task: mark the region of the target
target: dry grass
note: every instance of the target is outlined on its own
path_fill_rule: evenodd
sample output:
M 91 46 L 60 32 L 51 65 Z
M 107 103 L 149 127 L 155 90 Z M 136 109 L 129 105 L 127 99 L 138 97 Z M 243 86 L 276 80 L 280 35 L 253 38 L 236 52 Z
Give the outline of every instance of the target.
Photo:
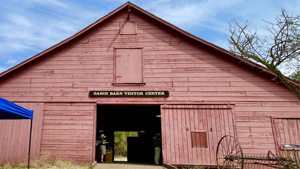
M 90 168 L 90 164 L 77 164 L 72 160 L 58 160 L 60 159 L 54 160 L 49 160 L 46 158 L 41 158 L 38 160 L 30 163 L 30 169 L 88 169 Z M 27 167 L 27 162 L 26 162 L 15 165 L 9 164 L 0 165 L 0 168 L 7 169 L 26 169 Z

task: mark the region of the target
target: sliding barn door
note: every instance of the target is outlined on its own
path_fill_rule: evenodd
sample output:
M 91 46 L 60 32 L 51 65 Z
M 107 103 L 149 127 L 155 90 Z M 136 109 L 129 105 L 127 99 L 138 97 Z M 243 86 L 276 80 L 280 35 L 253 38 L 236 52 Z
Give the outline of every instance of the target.
M 231 107 L 222 105 L 193 105 L 177 106 L 163 106 L 161 111 L 162 131 L 162 143 L 163 159 L 164 163 L 175 164 L 198 165 L 216 165 L 216 152 L 218 141 L 225 135 L 235 135 L 234 130 L 234 124 L 232 111 Z
M 293 158 L 293 154 L 292 151 L 288 151 L 283 148 L 282 144 L 291 144 L 300 145 L 300 120 L 299 118 L 296 118 L 292 119 L 273 119 L 273 126 L 274 134 L 276 149 L 280 156 L 292 155 Z M 297 151 L 299 158 L 300 156 L 300 151 Z

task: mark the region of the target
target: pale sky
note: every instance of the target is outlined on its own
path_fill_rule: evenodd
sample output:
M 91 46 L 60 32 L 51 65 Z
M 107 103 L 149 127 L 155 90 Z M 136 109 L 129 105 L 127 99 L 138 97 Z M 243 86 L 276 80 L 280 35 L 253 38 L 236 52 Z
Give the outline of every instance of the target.
M 73 35 L 120 6 L 127 2 L 127 0 L 0 0 L 0 73 L 12 67 Z M 248 21 L 249 28 L 263 36 L 267 34 L 264 20 L 269 21 L 274 21 L 277 15 L 281 15 L 281 9 L 285 9 L 288 14 L 299 15 L 300 11 L 300 0 L 131 0 L 132 3 L 155 15 L 196 36 L 225 49 L 228 49 L 229 27 L 230 20 L 236 19 L 241 25 Z

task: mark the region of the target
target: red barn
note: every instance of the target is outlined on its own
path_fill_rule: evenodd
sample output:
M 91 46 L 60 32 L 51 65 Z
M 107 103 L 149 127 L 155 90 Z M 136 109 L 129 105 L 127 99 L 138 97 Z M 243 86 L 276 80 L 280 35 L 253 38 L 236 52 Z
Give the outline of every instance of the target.
M 71 37 L 53 46 L 12 68 L 0 74 L 0 96 L 34 111 L 32 145 L 31 157 L 35 158 L 45 155 L 62 158 L 72 158 L 78 161 L 93 162 L 96 157 L 95 141 L 103 131 L 106 135 L 108 140 L 113 143 L 114 131 L 138 131 L 140 136 L 128 142 L 128 160 L 135 162 L 153 162 L 153 147 L 152 138 L 155 131 L 162 131 L 162 150 L 163 162 L 178 165 L 216 165 L 216 145 L 223 135 L 232 135 L 238 139 L 245 155 L 265 155 L 268 150 L 279 151 L 281 143 L 290 143 L 299 144 L 299 99 L 283 85 L 272 81 L 273 74 L 265 71 L 261 66 L 253 63 L 246 64 L 225 50 L 190 34 L 129 2 L 128 2 Z M 0 162 L 27 159 L 29 129 L 30 121 L 1 120 L 0 125 Z M 290 80 L 294 85 L 299 85 L 296 81 Z M 114 147 L 111 143 L 108 147 Z

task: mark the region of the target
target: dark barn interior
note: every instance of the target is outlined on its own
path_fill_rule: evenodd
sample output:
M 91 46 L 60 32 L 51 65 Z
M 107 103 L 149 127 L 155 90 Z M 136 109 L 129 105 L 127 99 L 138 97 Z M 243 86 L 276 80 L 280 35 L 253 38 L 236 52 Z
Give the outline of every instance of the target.
M 128 162 L 135 163 L 154 163 L 154 153 L 153 138 L 156 131 L 161 132 L 161 118 L 156 116 L 160 114 L 160 106 L 118 106 L 112 105 L 107 106 L 99 105 L 97 107 L 97 129 L 96 140 L 98 140 L 101 134 L 105 134 L 107 137 L 107 141 L 111 142 L 105 146 L 110 147 L 114 150 L 114 131 L 137 131 L 140 135 L 137 137 L 127 137 L 127 156 Z M 100 162 L 100 158 L 97 159 L 97 161 Z M 104 132 L 98 132 L 102 130 Z M 145 132 L 139 132 L 143 130 Z

